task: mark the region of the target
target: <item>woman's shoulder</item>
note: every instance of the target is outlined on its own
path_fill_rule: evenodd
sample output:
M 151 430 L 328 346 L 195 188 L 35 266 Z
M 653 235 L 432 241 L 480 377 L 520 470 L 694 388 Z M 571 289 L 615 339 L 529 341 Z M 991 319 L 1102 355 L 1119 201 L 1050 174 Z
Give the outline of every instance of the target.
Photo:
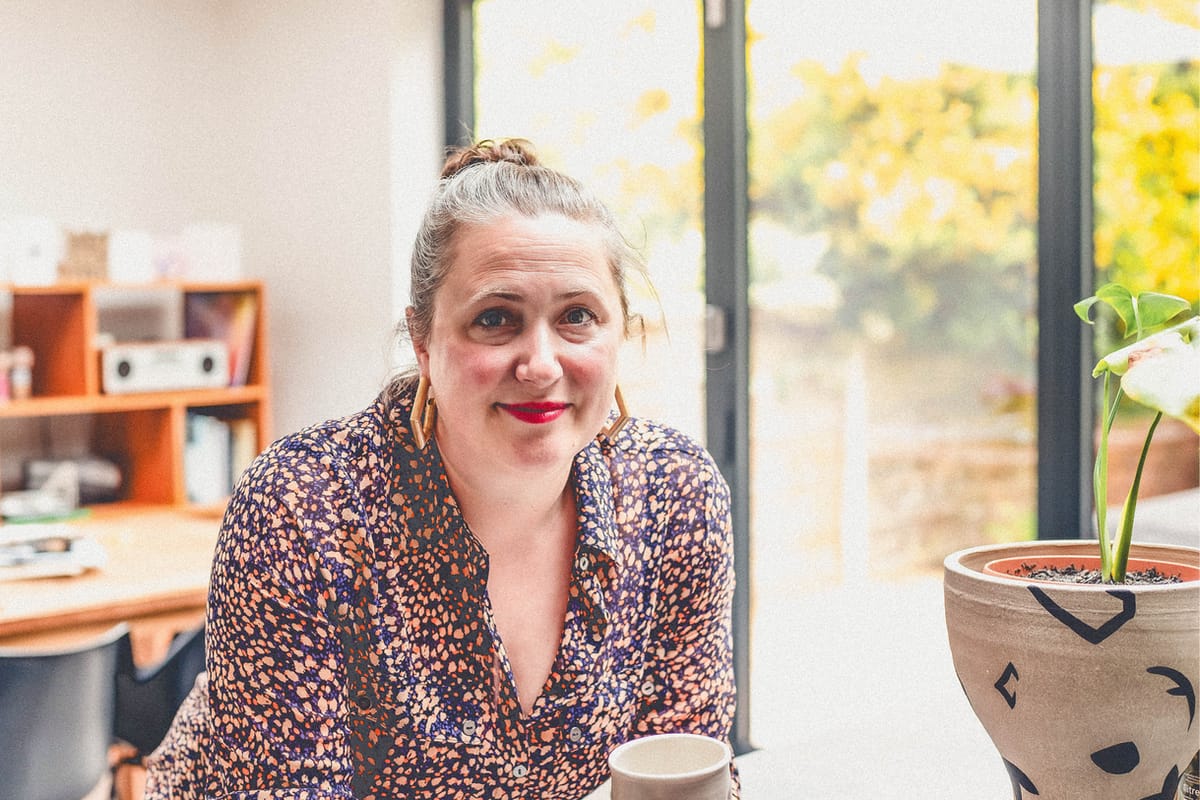
M 610 469 L 613 475 L 655 477 L 666 479 L 671 483 L 696 482 L 707 484 L 723 482 L 714 460 L 702 443 L 692 435 L 668 424 L 648 418 L 631 417 L 615 438 L 602 444 L 601 449 L 610 463 Z
M 276 439 L 251 464 L 239 480 L 226 511 L 224 528 L 229 532 L 238 531 L 240 539 L 257 539 L 266 519 L 299 519 L 324 520 L 322 530 L 333 530 L 328 521 L 362 517 L 365 523 L 377 519 L 386 507 L 389 466 L 393 457 L 386 409 L 377 403 L 356 413 L 311 425 Z
M 253 461 L 240 480 L 258 495 L 298 484 L 311 487 L 341 483 L 358 483 L 365 474 L 387 474 L 386 465 L 392 457 L 393 432 L 389 426 L 388 410 L 380 401 L 355 413 L 309 425 L 275 439 Z
M 679 511 L 690 517 L 698 509 L 711 510 L 720 517 L 728 504 L 729 487 L 712 456 L 696 437 L 669 424 L 645 418 L 631 418 L 612 439 L 602 435 L 598 441 L 597 458 L 586 460 L 577 479 L 577 488 L 585 493 L 612 497 L 614 503 L 638 517 L 665 515 L 669 517 Z
M 626 424 L 615 437 L 612 443 L 614 451 L 653 457 L 673 455 L 682 458 L 698 458 L 709 460 L 710 456 L 704 446 L 694 436 L 666 423 L 644 417 L 630 417 Z

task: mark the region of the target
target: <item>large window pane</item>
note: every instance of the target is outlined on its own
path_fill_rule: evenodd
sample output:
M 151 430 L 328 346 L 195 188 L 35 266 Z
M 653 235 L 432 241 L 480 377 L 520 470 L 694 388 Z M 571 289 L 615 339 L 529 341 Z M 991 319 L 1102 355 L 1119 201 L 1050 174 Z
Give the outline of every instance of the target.
M 1161 291 L 1182 296 L 1196 304 L 1200 297 L 1200 52 L 1200 4 L 1170 0 L 1115 0 L 1094 4 L 1094 242 L 1097 285 L 1116 280 L 1138 291 Z M 1176 420 L 1164 420 L 1157 430 L 1139 494 L 1146 498 L 1196 486 L 1200 477 L 1197 434 Z M 1132 480 L 1133 468 L 1150 419 L 1133 406 L 1123 411 L 1111 438 L 1109 504 L 1121 504 Z M 1120 336 L 1109 317 L 1096 329 L 1096 351 L 1107 352 Z
M 699 90 L 700 30 L 699 3 L 640 0 L 545 2 L 538 0 L 480 0 L 475 4 L 476 136 L 495 138 L 516 136 L 532 140 L 545 160 L 593 187 L 621 218 L 623 231 L 646 257 L 654 290 L 633 285 L 634 308 L 644 316 L 647 336 L 644 349 L 638 339 L 625 347 L 619 381 L 632 413 L 664 420 L 703 440 L 703 246 L 701 234 L 702 192 Z
M 776 548 L 769 532 L 772 520 L 787 520 L 779 534 L 796 557 L 792 566 L 821 577 L 850 573 L 886 577 L 939 568 L 944 554 L 958 545 L 1031 536 L 1034 489 L 1033 439 L 1035 188 L 1034 3 L 929 4 L 924 10 L 890 3 L 811 0 L 802 5 L 755 0 L 751 4 L 751 256 L 754 357 L 755 531 L 762 547 Z
M 940 570 L 945 554 L 962 546 L 1033 537 L 1036 495 L 1035 365 L 1036 207 L 1036 3 L 851 0 L 751 0 L 748 5 L 749 50 L 752 508 L 754 605 L 751 677 L 754 739 L 768 752 L 813 753 L 794 787 L 798 796 L 846 791 L 846 753 L 820 757 L 825 740 L 861 742 L 861 784 L 932 796 L 976 796 L 950 754 L 964 731 L 977 731 L 964 704 L 964 723 L 932 726 L 923 716 L 922 688 L 953 685 L 940 617 Z M 910 761 L 914 736 L 946 766 L 946 782 Z

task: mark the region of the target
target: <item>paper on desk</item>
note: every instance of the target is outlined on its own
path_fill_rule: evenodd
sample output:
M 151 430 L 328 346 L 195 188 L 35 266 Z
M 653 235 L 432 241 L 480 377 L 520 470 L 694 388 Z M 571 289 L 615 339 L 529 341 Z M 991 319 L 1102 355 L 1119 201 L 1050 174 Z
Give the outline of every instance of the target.
M 0 525 L 0 547 L 8 545 L 54 539 L 71 540 L 80 538 L 83 534 L 80 529 L 60 522 L 32 522 L 26 523 Z
M 77 536 L 66 541 L 62 549 L 50 550 L 39 550 L 34 546 L 23 544 L 12 544 L 0 545 L 0 582 L 51 577 L 62 577 L 79 575 L 90 569 L 102 568 L 107 560 L 107 554 L 102 545 L 93 539 Z

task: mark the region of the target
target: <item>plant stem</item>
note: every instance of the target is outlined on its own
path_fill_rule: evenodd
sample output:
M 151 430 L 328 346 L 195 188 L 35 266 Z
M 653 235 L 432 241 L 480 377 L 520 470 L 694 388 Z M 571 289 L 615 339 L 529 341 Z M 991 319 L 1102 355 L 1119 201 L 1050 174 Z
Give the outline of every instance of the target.
M 1148 430 L 1131 486 L 1123 507 L 1119 538 L 1117 543 L 1113 567 L 1112 582 L 1119 583 L 1125 581 L 1129 550 L 1131 545 L 1134 519 L 1141 479 L 1151 441 L 1158 425 L 1164 414 L 1160 411 L 1155 416 Z
M 1112 391 L 1112 372 L 1105 372 L 1102 405 L 1106 413 L 1101 429 L 1097 454 L 1094 466 L 1093 484 L 1095 511 L 1097 522 L 1097 534 L 1100 545 L 1101 568 L 1102 580 L 1111 581 L 1113 573 L 1113 555 L 1111 542 L 1107 526 L 1107 501 L 1109 434 L 1114 423 L 1122 392 L 1118 386 L 1116 397 L 1110 402 Z

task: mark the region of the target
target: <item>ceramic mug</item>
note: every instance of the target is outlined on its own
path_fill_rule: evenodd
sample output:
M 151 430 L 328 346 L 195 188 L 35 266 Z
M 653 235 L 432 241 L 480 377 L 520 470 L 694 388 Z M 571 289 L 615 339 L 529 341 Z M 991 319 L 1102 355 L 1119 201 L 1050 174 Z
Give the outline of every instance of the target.
M 683 733 L 667 733 L 633 739 L 618 746 L 609 755 L 612 800 L 728 800 L 731 790 L 730 766 L 731 753 L 724 742 L 707 736 Z

